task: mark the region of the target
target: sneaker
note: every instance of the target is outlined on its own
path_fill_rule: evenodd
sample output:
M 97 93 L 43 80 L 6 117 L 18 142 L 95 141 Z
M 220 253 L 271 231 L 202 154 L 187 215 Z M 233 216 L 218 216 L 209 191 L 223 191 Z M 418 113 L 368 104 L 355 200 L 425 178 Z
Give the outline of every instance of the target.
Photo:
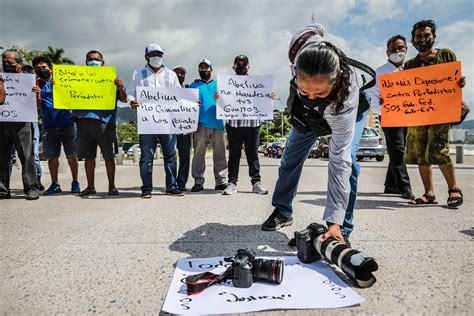
M 26 200 L 35 200 L 39 199 L 39 195 L 37 190 L 33 189 L 30 189 L 26 194 Z
M 386 194 L 400 194 L 400 190 L 396 189 L 398 188 L 389 187 L 385 187 L 384 192 Z
M 177 188 L 173 188 L 175 189 L 169 190 L 166 191 L 166 195 L 177 196 L 184 196 L 184 193 Z
M 189 190 L 184 186 L 178 186 L 178 189 L 183 192 L 187 192 Z
M 0 199 L 9 199 L 11 198 L 11 194 L 9 190 L 7 191 L 0 191 Z
M 402 191 L 401 197 L 404 199 L 413 200 L 415 199 L 415 196 L 412 191 L 410 187 L 408 187 L 406 188 Z
M 225 190 L 223 191 L 223 195 L 231 195 L 235 193 L 237 193 L 237 188 L 236 184 L 235 184 L 231 182 L 230 182 L 227 186 Z
M 82 197 L 91 195 L 96 194 L 96 190 L 94 189 L 87 188 L 85 189 L 84 190 L 79 192 L 78 196 Z
M 117 187 L 109 187 L 108 194 L 110 196 L 115 196 L 119 195 L 119 191 L 115 188 Z
M 291 218 L 284 217 L 276 207 L 274 210 L 267 220 L 261 226 L 262 230 L 267 231 L 274 231 L 286 226 L 290 226 L 293 222 L 293 219 Z
M 46 191 L 44 191 L 43 195 L 51 195 L 58 194 L 62 192 L 60 185 L 57 183 L 53 182 L 50 186 Z
M 198 192 L 203 190 L 203 185 L 199 184 L 196 184 L 192 187 L 191 192 Z
M 71 193 L 79 193 L 81 192 L 80 187 L 80 185 L 78 181 L 77 180 L 73 180 L 75 181 L 72 181 L 71 186 Z
M 222 191 L 226 189 L 228 185 L 226 184 L 219 184 L 221 185 L 216 185 L 215 188 L 215 190 Z
M 253 183 L 252 192 L 255 193 L 263 195 L 268 194 L 268 190 L 260 183 L 262 182 L 258 182 L 254 184 Z
M 145 199 L 149 199 L 152 198 L 151 192 L 142 192 L 141 194 L 141 198 Z

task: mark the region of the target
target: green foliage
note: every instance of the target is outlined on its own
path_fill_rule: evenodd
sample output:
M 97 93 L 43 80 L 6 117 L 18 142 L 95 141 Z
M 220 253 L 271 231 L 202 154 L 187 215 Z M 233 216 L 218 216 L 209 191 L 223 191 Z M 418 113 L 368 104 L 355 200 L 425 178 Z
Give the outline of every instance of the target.
M 267 122 L 263 124 L 260 129 L 260 144 L 266 144 L 266 143 L 280 140 L 282 138 L 287 138 L 291 126 L 289 122 L 289 114 L 286 110 L 282 112 L 278 111 L 279 110 L 274 110 L 274 117 L 272 122 Z
M 6 49 L 8 48 L 0 47 L 1 51 L 8 50 L 18 52 L 21 56 L 25 62 L 31 64 L 33 58 L 37 56 L 45 55 L 46 53 L 45 51 L 39 50 L 28 50 L 22 47 L 17 46 L 13 46 L 13 47 Z
M 74 65 L 75 63 L 71 59 L 67 57 L 63 57 L 64 51 L 65 53 L 64 49 L 60 48 L 54 48 L 50 46 L 48 46 L 48 50 L 46 52 L 45 56 L 49 58 L 53 64 L 65 64 Z
M 49 45 L 47 51 L 39 50 L 29 50 L 25 48 L 18 46 L 14 46 L 8 49 L 9 50 L 17 52 L 21 55 L 25 62 L 31 64 L 34 57 L 39 56 L 45 56 L 49 58 L 53 64 L 68 64 L 72 65 L 75 64 L 73 60 L 67 57 L 63 57 L 64 49 L 60 48 L 54 48 Z M 4 47 L 0 46 L 1 51 L 8 50 Z
M 136 123 L 132 121 L 131 122 L 125 123 L 121 123 L 117 124 L 116 128 L 119 146 L 123 146 L 124 143 L 137 143 L 139 142 Z

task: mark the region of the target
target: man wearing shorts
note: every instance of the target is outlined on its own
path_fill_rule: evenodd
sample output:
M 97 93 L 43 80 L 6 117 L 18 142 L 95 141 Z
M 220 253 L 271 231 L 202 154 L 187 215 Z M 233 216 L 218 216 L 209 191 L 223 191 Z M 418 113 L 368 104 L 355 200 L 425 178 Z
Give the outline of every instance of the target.
M 53 96 L 52 64 L 48 58 L 43 56 L 38 56 L 33 59 L 33 65 L 35 72 L 39 79 L 38 82 L 39 87 L 34 88 L 36 92 L 40 94 L 40 98 L 37 98 L 37 103 L 41 110 L 41 114 L 43 121 L 43 132 L 42 136 L 43 146 L 43 157 L 48 160 L 48 165 L 52 182 L 50 186 L 44 193 L 44 195 L 50 195 L 57 194 L 62 192 L 58 179 L 59 158 L 61 151 L 61 144 L 62 144 L 72 174 L 71 193 L 80 193 L 80 186 L 78 180 L 78 166 L 76 136 L 76 127 L 71 117 L 71 111 L 54 109 Z
M 105 162 L 106 170 L 109 184 L 108 191 L 108 195 L 118 195 L 119 193 L 115 186 L 115 155 L 117 151 L 116 124 L 116 118 L 117 108 L 115 103 L 115 110 L 74 110 L 71 115 L 76 121 L 77 126 L 79 149 L 79 158 L 85 159 L 85 169 L 87 181 L 87 187 L 78 196 L 88 196 L 96 193 L 95 184 L 95 172 L 97 149 L 98 145 Z M 97 51 L 93 50 L 86 53 L 86 62 L 87 66 L 102 66 L 105 64 L 101 53 Z M 122 80 L 116 78 L 115 83 L 117 87 L 117 99 L 122 102 L 126 102 L 127 95 L 123 86 Z

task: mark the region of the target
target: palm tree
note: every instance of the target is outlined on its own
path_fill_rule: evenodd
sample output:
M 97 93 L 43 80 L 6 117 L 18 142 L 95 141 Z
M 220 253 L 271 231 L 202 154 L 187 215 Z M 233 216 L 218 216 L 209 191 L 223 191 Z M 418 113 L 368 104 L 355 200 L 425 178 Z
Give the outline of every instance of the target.
M 48 57 L 53 64 L 68 64 L 73 65 L 75 64 L 72 59 L 71 59 L 67 57 L 63 57 L 64 51 L 65 53 L 64 49 L 60 48 L 56 49 L 50 46 L 48 46 L 48 50 L 46 52 L 45 56 Z

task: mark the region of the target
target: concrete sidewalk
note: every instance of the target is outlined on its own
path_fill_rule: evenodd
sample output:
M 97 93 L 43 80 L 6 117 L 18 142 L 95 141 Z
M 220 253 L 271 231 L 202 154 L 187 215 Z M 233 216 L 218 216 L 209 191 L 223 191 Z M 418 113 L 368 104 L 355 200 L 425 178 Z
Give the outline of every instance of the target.
M 257 249 L 258 255 L 287 255 L 295 252 L 286 245 L 295 230 L 303 229 L 312 221 L 321 221 L 325 203 L 327 180 L 327 161 L 310 159 L 306 163 L 295 202 L 294 224 L 277 232 L 262 232 L 259 227 L 272 211 L 271 200 L 280 160 L 261 157 L 263 182 L 271 192 L 265 196 L 252 195 L 246 162 L 241 160 L 239 194 L 225 197 L 213 190 L 212 159 L 207 160 L 205 191 L 198 193 L 188 193 L 183 198 L 163 195 L 164 173 L 161 160 L 156 162 L 154 173 L 155 189 L 152 200 L 139 199 L 141 183 L 137 166 L 128 161 L 117 167 L 117 185 L 121 195 L 112 198 L 107 195 L 107 182 L 103 163 L 98 163 L 96 174 L 98 195 L 82 198 L 66 193 L 58 196 L 42 197 L 36 201 L 26 201 L 21 193 L 20 172 L 15 169 L 12 181 L 13 199 L 0 201 L 0 228 L 1 246 L 0 269 L 1 287 L 0 312 L 5 315 L 58 314 L 159 314 L 178 258 L 195 257 L 230 256 L 239 248 L 247 247 Z M 465 156 L 465 164 L 457 166 L 457 177 L 466 200 L 462 208 L 446 209 L 447 188 L 439 170 L 435 170 L 435 190 L 440 205 L 412 207 L 399 197 L 382 194 L 387 162 L 363 161 L 355 219 L 356 228 L 351 238 L 352 246 L 372 256 L 378 261 L 377 283 L 369 289 L 355 289 L 366 301 L 360 306 L 331 310 L 293 310 L 263 312 L 267 314 L 312 315 L 317 313 L 335 315 L 372 314 L 471 314 L 473 307 L 473 249 L 474 223 L 472 215 L 474 190 L 474 160 Z M 417 168 L 409 167 L 414 193 L 419 197 L 423 192 Z M 70 184 L 70 173 L 62 173 L 59 178 L 64 191 Z M 80 176 L 81 188 L 86 186 L 84 171 L 81 163 Z M 46 187 L 51 183 L 46 171 L 42 181 Z

